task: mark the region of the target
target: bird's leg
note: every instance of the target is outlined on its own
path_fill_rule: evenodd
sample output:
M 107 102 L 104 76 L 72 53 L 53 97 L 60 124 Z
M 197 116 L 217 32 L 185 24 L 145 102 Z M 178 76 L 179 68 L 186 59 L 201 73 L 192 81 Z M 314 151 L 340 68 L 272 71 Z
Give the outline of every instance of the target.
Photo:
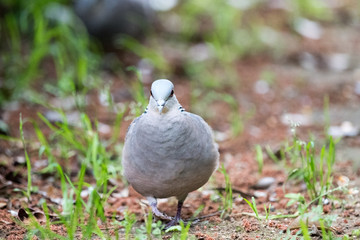
M 153 215 L 154 215 L 159 218 L 164 220 L 168 220 L 172 221 L 173 219 L 173 218 L 165 214 L 160 211 L 159 210 L 157 207 L 157 202 L 156 198 L 152 197 L 147 197 L 147 199 L 152 209 Z
M 179 200 L 178 202 L 177 211 L 175 218 L 171 220 L 167 225 L 166 223 L 165 229 L 169 228 L 169 227 L 177 225 L 181 219 L 181 212 L 184 200 L 183 202 L 183 200 Z

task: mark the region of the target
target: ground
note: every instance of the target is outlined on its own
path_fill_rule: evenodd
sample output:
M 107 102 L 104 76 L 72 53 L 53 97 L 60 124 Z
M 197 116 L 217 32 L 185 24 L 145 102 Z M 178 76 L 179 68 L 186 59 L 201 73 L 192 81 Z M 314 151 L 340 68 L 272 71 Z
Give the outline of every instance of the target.
M 323 206 L 321 216 L 337 215 L 336 219 L 329 228 L 335 237 L 349 236 L 351 240 L 356 238 L 356 231 L 360 231 L 360 195 L 358 189 L 360 182 L 360 138 L 358 129 L 360 116 L 360 72 L 359 68 L 360 40 L 359 28 L 352 25 L 335 25 L 323 26 L 321 39 L 312 39 L 289 36 L 285 40 L 285 56 L 278 60 L 263 55 L 251 56 L 237 62 L 237 73 L 242 79 L 235 89 L 228 89 L 228 93 L 233 93 L 239 104 L 239 113 L 244 124 L 242 132 L 236 136 L 232 136 L 230 122 L 223 116 L 228 116 L 231 110 L 228 105 L 221 101 L 215 101 L 206 107 L 214 115 L 206 119 L 213 129 L 219 144 L 220 160 L 229 175 L 233 190 L 233 209 L 224 217 L 220 219 L 221 200 L 218 193 L 218 188 L 225 188 L 224 175 L 218 171 L 214 173 L 208 184 L 197 191 L 191 193 L 185 202 L 182 216 L 183 220 L 190 218 L 199 207 L 204 206 L 199 216 L 214 215 L 194 223 L 190 229 L 190 235 L 198 239 L 285 239 L 296 235 L 300 227 L 299 218 L 256 219 L 250 207 L 243 199 L 256 196 L 256 202 L 260 215 L 265 215 L 264 206 L 271 204 L 270 216 L 278 215 L 297 214 L 297 204 L 286 206 L 290 199 L 284 196 L 288 193 L 300 193 L 309 201 L 304 182 L 288 180 L 291 165 L 286 158 L 279 163 L 275 162 L 265 152 L 268 147 L 275 152 L 286 142 L 291 142 L 293 137 L 291 121 L 300 123 L 295 132 L 300 140 L 308 141 L 313 135 L 318 143 L 323 143 L 329 130 L 332 129 L 335 136 L 344 135 L 336 146 L 336 160 L 333 171 L 332 188 L 344 186 L 343 190 L 332 193 Z M 20 141 L 0 141 L 0 239 L 23 239 L 26 232 L 26 222 L 29 218 L 23 209 L 32 208 L 35 216 L 42 225 L 45 221 L 43 202 L 60 211 L 62 195 L 59 177 L 38 173 L 46 164 L 46 160 L 38 156 L 39 144 L 35 141 L 36 137 L 30 118 L 37 121 L 40 129 L 47 135 L 49 131 L 48 127 L 40 122 L 37 112 L 49 115 L 49 110 L 41 105 L 18 102 L 6 106 L 1 116 L 9 126 L 9 136 L 19 137 L 19 114 L 29 121 L 24 124 L 24 134 L 28 147 L 32 168 L 32 185 L 38 189 L 31 194 L 31 201 L 21 192 L 27 188 L 27 173 L 23 146 Z M 123 182 L 120 177 L 110 181 L 109 185 L 117 187 L 103 207 L 108 218 L 105 222 L 98 221 L 99 228 L 105 230 L 115 212 L 117 221 L 123 221 L 125 208 L 135 214 L 138 221 L 133 229 L 143 227 L 145 206 L 142 202 L 143 198 Z M 103 124 L 103 131 L 100 131 L 100 139 L 108 139 L 114 125 L 115 115 L 107 111 L 107 107 L 101 104 L 98 91 L 94 90 L 88 94 L 86 111 L 92 120 L 96 119 Z M 192 85 L 185 79 L 175 76 L 173 80 L 178 99 L 188 111 L 192 111 L 191 89 Z M 125 80 L 120 78 L 115 80 L 111 89 L 115 101 L 124 103 L 132 100 Z M 175 215 L 177 201 L 169 200 L 160 201 L 159 208 L 169 215 Z M 322 239 L 322 233 L 318 222 L 307 224 L 314 239 Z M 74 156 L 70 161 L 70 178 L 76 177 L 80 169 Z M 257 145 L 261 147 L 264 159 L 263 168 L 260 173 L 255 149 Z M 121 126 L 118 142 L 122 142 L 131 119 L 126 119 Z M 272 182 L 259 190 L 254 188 L 258 181 L 270 176 Z M 53 224 L 50 229 L 60 234 L 65 234 L 64 226 L 60 224 Z M 85 178 L 87 183 L 94 184 L 92 172 L 87 170 Z M 50 103 L 62 105 L 65 101 L 50 97 Z M 269 79 L 261 79 L 264 72 L 271 72 L 273 76 Z M 173 233 L 164 233 L 162 239 L 170 239 Z M 90 195 L 83 190 L 82 199 L 87 200 Z M 328 99 L 328 118 L 324 108 Z M 120 238 L 124 236 L 124 229 L 120 227 Z M 52 212 L 52 221 L 57 219 L 56 213 Z M 328 120 L 330 128 L 325 128 Z M 144 84 L 148 90 L 150 84 Z M 317 206 L 313 203 L 309 208 Z M 61 156 L 60 151 L 56 156 Z M 110 227 L 110 232 L 115 230 Z

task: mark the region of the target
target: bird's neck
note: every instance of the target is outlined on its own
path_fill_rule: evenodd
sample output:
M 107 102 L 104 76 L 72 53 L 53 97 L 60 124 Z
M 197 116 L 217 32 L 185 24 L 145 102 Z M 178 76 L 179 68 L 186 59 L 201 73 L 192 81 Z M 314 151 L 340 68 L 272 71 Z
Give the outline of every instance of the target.
M 153 117 L 159 118 L 161 119 L 165 119 L 172 118 L 177 116 L 182 113 L 181 112 L 182 107 L 179 104 L 179 106 L 171 108 L 171 109 L 166 108 L 165 107 L 161 113 L 157 110 L 159 109 L 149 108 L 147 112 L 147 113 Z

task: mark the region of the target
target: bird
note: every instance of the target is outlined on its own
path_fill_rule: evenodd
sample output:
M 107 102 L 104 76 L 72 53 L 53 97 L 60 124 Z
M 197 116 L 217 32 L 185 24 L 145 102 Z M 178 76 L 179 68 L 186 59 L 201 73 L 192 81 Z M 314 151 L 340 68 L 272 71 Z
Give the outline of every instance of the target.
M 122 155 L 122 163 L 124 175 L 128 182 L 138 193 L 147 198 L 153 214 L 158 217 L 167 221 L 166 228 L 176 225 L 181 221 L 181 211 L 184 202 L 189 193 L 196 190 L 204 185 L 219 165 L 219 155 L 218 146 L 213 137 L 212 129 L 200 116 L 186 111 L 178 101 L 174 92 L 174 86 L 172 82 L 166 79 L 160 79 L 153 82 L 151 86 L 149 103 L 143 114 L 133 120 L 128 129 L 125 139 Z M 175 217 L 171 217 L 161 212 L 157 207 L 157 198 L 167 198 L 175 196 L 178 200 L 177 209 Z

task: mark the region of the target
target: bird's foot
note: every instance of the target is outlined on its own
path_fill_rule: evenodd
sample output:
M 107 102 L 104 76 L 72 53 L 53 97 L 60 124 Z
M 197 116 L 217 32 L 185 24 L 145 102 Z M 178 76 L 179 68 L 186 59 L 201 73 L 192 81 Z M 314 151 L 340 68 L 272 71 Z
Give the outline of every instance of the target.
M 151 207 L 153 215 L 154 216 L 162 220 L 166 220 L 169 221 L 173 220 L 173 218 L 161 212 L 157 207 L 157 202 L 156 198 L 152 197 L 147 197 L 148 202 Z
M 164 213 L 163 213 L 156 208 L 157 209 L 152 209 L 153 215 L 162 220 L 174 221 L 172 220 L 174 220 L 173 217 L 169 216 Z
M 183 221 L 181 219 L 173 218 L 172 220 L 165 225 L 165 229 L 167 229 L 174 226 L 178 225 L 180 221 Z
M 176 215 L 170 222 L 166 224 L 165 229 L 167 229 L 178 224 L 178 223 L 183 220 L 181 220 L 181 210 L 183 205 L 183 201 L 180 201 L 179 199 L 178 204 L 177 211 Z

